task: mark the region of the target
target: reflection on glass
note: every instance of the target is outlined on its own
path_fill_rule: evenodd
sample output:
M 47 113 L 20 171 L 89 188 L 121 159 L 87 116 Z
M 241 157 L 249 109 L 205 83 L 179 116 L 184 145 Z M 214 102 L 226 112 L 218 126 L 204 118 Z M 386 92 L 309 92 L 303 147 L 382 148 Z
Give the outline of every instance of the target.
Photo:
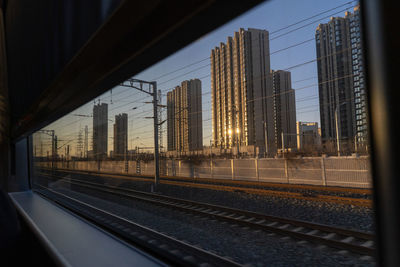
M 214 218 L 221 220 L 208 221 L 190 213 L 183 215 L 170 207 L 160 207 L 115 195 L 107 196 L 79 183 L 86 182 L 99 186 L 134 190 L 250 211 L 262 214 L 373 233 L 371 182 L 367 120 L 366 90 L 359 4 L 357 2 L 306 0 L 295 2 L 285 0 L 268 2 L 250 11 L 125 82 L 34 134 L 35 183 L 69 196 L 99 207 L 187 242 L 229 257 L 241 264 L 267 265 L 276 264 L 357 264 L 364 265 L 375 264 L 370 252 L 375 248 L 372 240 L 346 236 L 333 232 L 311 229 L 296 224 L 268 221 L 271 227 L 279 227 L 282 231 L 276 235 L 268 231 L 254 229 L 254 223 L 264 221 L 245 217 L 251 225 L 238 229 L 221 225 L 223 213 L 214 212 Z M 369 249 L 358 251 L 334 248 L 328 244 L 326 249 L 297 239 L 281 239 L 286 229 L 338 241 L 349 238 L 347 242 L 357 246 L 361 244 Z M 159 157 L 158 178 L 154 162 L 155 155 Z M 159 144 L 159 153 L 155 153 L 155 144 Z

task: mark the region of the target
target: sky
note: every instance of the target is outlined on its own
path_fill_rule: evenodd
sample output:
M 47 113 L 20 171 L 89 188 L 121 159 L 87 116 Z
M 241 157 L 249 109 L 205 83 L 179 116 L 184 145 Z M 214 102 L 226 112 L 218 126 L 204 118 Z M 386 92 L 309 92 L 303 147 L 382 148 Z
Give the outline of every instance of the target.
M 292 86 L 296 93 L 296 121 L 320 122 L 319 109 L 316 53 L 314 36 L 316 27 L 321 23 L 327 23 L 332 16 L 343 18 L 345 11 L 352 11 L 357 1 L 323 0 L 271 0 L 265 2 L 213 31 L 203 36 L 191 44 L 145 70 L 131 77 L 148 81 L 157 81 L 158 89 L 162 91 L 162 104 L 166 104 L 166 93 L 185 80 L 197 78 L 202 80 L 203 130 L 203 145 L 209 144 L 211 136 L 211 100 L 210 51 L 241 28 L 252 28 L 268 30 L 270 34 L 270 61 L 272 70 L 287 70 L 291 72 Z M 70 155 L 76 155 L 76 146 L 79 132 L 87 125 L 89 129 L 89 150 L 91 150 L 92 124 L 91 116 L 94 101 L 108 104 L 109 123 L 108 144 L 109 150 L 113 150 L 113 122 L 116 114 L 128 113 L 128 149 L 133 149 L 137 146 L 142 147 L 153 147 L 153 120 L 144 118 L 152 116 L 152 105 L 144 102 L 152 101 L 151 97 L 132 88 L 117 86 L 43 129 L 54 130 L 58 138 L 59 155 L 64 154 L 65 146 L 70 145 Z M 37 155 L 46 155 L 46 151 L 51 150 L 51 137 L 45 134 L 34 134 L 34 143 Z M 164 131 L 162 146 L 166 146 L 166 135 L 167 123 L 162 126 Z M 162 118 L 166 119 L 166 110 L 164 109 Z M 85 115 L 86 117 L 75 115 Z

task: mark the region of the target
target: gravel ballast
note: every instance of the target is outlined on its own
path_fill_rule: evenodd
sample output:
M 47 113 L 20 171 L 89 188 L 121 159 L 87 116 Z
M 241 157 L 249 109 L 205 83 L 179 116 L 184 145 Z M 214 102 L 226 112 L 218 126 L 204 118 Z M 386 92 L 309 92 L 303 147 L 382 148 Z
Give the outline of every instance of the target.
M 101 193 L 68 185 L 64 182 L 56 182 L 50 186 L 64 193 L 105 210 L 115 213 L 128 219 L 207 250 L 212 251 L 219 255 L 228 257 L 242 264 L 249 264 L 255 266 L 264 266 L 268 265 L 281 266 L 287 266 L 322 265 L 327 266 L 350 265 L 357 266 L 374 265 L 374 263 L 362 256 L 315 245 L 260 231 L 254 231 L 242 227 L 216 221 L 211 221 L 204 217 L 195 216 L 165 208 Z M 160 184 L 158 190 L 161 194 L 175 197 L 249 210 L 275 216 L 286 217 L 360 230 L 372 231 L 373 227 L 372 222 L 373 213 L 372 209 L 338 204 L 308 201 L 268 196 L 252 195 L 240 192 L 227 192 Z M 85 179 L 143 191 L 150 191 L 151 183 L 142 181 L 132 181 L 100 178 L 91 176 Z

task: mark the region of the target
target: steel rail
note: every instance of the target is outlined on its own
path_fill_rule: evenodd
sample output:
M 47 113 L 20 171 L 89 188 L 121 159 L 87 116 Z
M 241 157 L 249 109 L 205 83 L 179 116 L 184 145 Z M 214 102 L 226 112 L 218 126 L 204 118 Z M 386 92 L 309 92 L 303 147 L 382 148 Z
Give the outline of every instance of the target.
M 236 224 L 240 224 L 249 227 L 280 234 L 286 236 L 319 244 L 323 244 L 332 247 L 343 250 L 347 250 L 364 255 L 373 256 L 375 252 L 374 243 L 374 235 L 369 233 L 340 228 L 319 224 L 268 215 L 216 205 L 186 200 L 133 190 L 124 188 L 68 178 L 68 183 L 75 184 L 79 186 L 116 195 L 122 197 L 127 197 L 136 200 L 183 211 L 214 218 Z M 57 179 L 56 177 L 46 175 L 47 178 L 53 179 Z M 58 178 L 65 179 L 63 177 Z
M 186 243 L 149 228 L 130 221 L 115 214 L 108 212 L 56 191 L 45 187 L 36 183 L 35 185 L 44 189 L 35 191 L 52 201 L 80 216 L 92 223 L 106 229 L 120 238 L 127 241 L 153 255 L 175 266 L 240 266 L 240 264 L 230 259 L 225 258 L 210 252 Z

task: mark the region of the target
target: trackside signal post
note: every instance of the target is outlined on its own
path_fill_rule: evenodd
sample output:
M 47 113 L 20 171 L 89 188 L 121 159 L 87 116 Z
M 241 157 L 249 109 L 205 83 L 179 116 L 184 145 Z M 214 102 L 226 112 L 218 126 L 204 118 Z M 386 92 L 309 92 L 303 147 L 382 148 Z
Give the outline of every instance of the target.
M 156 193 L 159 182 L 159 139 L 158 141 L 159 135 L 158 131 L 159 127 L 158 114 L 158 104 L 157 89 L 157 85 L 156 81 L 146 81 L 135 79 L 129 79 L 119 85 L 126 87 L 134 88 L 147 94 L 153 96 L 153 117 L 154 123 L 154 150 L 155 174 L 154 187 L 153 189 Z M 148 85 L 148 88 L 143 88 L 143 84 Z

